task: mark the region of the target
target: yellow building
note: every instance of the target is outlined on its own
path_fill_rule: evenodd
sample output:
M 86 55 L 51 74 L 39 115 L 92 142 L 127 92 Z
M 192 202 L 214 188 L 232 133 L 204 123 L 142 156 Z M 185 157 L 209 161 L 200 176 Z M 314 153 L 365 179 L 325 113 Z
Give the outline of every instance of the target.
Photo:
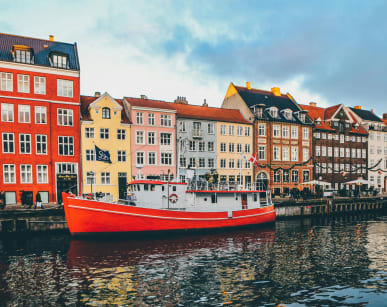
M 234 122 L 222 121 L 217 122 L 217 173 L 218 171 L 220 181 L 227 181 L 231 183 L 242 184 L 245 186 L 253 181 L 253 167 L 250 158 L 253 151 L 253 126 L 243 118 L 239 111 L 235 110 L 236 116 L 233 117 Z
M 122 100 L 112 98 L 107 92 L 102 95 L 98 92 L 93 96 L 81 96 L 81 151 L 82 173 L 82 193 L 85 194 L 102 192 L 103 194 L 112 196 L 114 201 L 118 199 L 122 199 L 126 196 L 127 186 L 127 182 L 131 180 L 132 176 L 131 167 L 131 143 L 130 122 L 123 104 Z M 110 155 L 110 159 L 112 163 L 96 161 L 95 154 L 95 146 L 104 151 L 108 151 Z

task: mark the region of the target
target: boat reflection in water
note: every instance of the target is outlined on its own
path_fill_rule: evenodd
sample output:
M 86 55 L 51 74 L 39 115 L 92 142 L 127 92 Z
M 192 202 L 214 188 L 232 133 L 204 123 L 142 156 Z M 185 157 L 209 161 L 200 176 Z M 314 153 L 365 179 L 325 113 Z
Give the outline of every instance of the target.
M 269 254 L 273 247 L 275 236 L 274 228 L 259 228 L 259 229 L 201 235 L 188 235 L 166 239 L 115 241 L 83 241 L 72 240 L 67 255 L 67 264 L 72 273 L 73 280 L 83 281 L 88 280 L 86 287 L 79 293 L 81 302 L 85 304 L 100 305 L 146 305 L 161 302 L 165 305 L 187 304 L 190 300 L 185 301 L 187 293 L 191 293 L 188 297 L 197 296 L 202 291 L 204 297 L 210 297 L 217 302 L 228 302 L 231 298 L 230 288 L 234 280 L 254 280 L 257 273 L 257 264 L 253 259 L 265 254 Z M 259 270 L 264 271 L 269 264 L 261 263 Z M 198 294 L 192 295 L 191 291 Z M 250 257 L 255 254 L 254 258 Z

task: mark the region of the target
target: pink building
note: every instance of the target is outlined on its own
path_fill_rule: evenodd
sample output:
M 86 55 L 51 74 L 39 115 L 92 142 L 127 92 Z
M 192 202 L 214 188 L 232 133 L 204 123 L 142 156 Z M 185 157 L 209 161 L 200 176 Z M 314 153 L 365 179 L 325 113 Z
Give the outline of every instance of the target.
M 132 137 L 132 175 L 136 178 L 145 178 L 154 179 L 159 177 L 165 180 L 169 172 L 170 178 L 171 179 L 176 177 L 176 131 L 175 127 L 176 123 L 176 110 L 168 103 L 164 101 L 153 100 L 147 99 L 144 95 L 139 98 L 131 98 L 125 97 L 124 102 L 129 112 L 132 125 L 131 131 Z

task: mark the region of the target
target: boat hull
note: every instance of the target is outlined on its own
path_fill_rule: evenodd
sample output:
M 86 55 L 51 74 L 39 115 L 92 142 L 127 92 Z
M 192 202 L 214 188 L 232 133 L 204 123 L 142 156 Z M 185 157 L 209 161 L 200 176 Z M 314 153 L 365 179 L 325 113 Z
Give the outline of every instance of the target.
M 113 233 L 174 231 L 183 230 L 195 230 L 237 227 L 275 222 L 275 211 L 274 206 L 269 206 L 262 208 L 250 209 L 228 212 L 192 212 L 173 210 L 165 210 L 144 208 L 117 204 L 107 203 L 91 200 L 81 199 L 64 196 L 64 205 L 66 218 L 71 235 L 102 234 Z

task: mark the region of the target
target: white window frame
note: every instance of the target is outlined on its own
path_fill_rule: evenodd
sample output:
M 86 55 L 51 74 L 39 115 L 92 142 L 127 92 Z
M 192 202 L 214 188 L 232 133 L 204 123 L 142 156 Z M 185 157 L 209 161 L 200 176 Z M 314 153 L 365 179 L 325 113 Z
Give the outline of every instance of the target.
M 37 134 L 35 135 L 36 153 L 38 155 L 45 155 L 49 154 L 47 152 L 48 146 L 47 148 L 48 140 L 47 135 L 43 134 Z M 41 152 L 39 154 L 38 149 L 38 148 L 39 144 L 41 148 Z
M 4 122 L 14 122 L 14 106 L 13 104 L 5 103 L 1 103 L 1 121 Z
M 74 113 L 72 109 L 58 108 L 57 111 L 57 125 L 60 126 L 73 126 L 74 124 L 74 117 L 73 113 Z
M 31 138 L 31 134 L 28 134 L 22 133 L 20 134 L 19 135 L 19 153 L 22 154 L 31 154 L 32 149 L 31 148 L 32 142 Z M 24 144 L 24 152 L 22 152 L 22 144 Z M 23 136 L 25 138 L 22 140 Z M 29 151 L 26 149 L 29 148 Z
M 47 108 L 44 106 L 35 106 L 35 123 L 38 124 L 47 124 Z
M 48 165 L 36 165 L 36 182 L 39 184 L 43 184 L 48 183 Z
M 15 137 L 14 133 L 4 132 L 2 134 L 2 153 L 13 154 L 15 153 Z M 12 146 L 12 151 L 9 150 L 10 146 L 11 144 Z M 7 150 L 5 150 L 5 144 L 7 144 Z M 10 140 L 9 136 L 12 136 L 12 140 Z
M 148 165 L 156 165 L 157 163 L 157 153 L 155 152 L 148 152 Z
M 19 74 L 17 76 L 18 80 L 17 85 L 18 92 L 23 93 L 30 93 L 30 80 L 29 75 Z
M 72 136 L 58 136 L 58 155 L 61 156 L 74 156 L 74 137 Z M 62 154 L 61 152 L 62 150 Z
M 15 184 L 16 182 L 16 165 L 14 164 L 3 164 L 3 183 L 6 184 Z
M 46 93 L 46 78 L 44 77 L 38 76 L 34 76 L 34 93 L 37 94 L 45 95 Z
M 57 96 L 62 97 L 66 97 L 73 98 L 73 81 L 71 80 L 57 79 Z
M 21 123 L 31 123 L 31 109 L 30 105 L 18 105 L 18 122 Z
M 1 91 L 8 91 L 12 92 L 13 90 L 13 74 L 11 73 L 3 72 L 2 71 L 0 76 L 1 78 Z
M 90 139 L 94 139 L 95 137 L 95 131 L 94 127 L 85 127 L 85 138 Z
M 20 183 L 25 184 L 33 183 L 33 177 L 32 179 L 33 174 L 32 169 L 32 165 L 30 164 L 21 164 L 20 167 Z

